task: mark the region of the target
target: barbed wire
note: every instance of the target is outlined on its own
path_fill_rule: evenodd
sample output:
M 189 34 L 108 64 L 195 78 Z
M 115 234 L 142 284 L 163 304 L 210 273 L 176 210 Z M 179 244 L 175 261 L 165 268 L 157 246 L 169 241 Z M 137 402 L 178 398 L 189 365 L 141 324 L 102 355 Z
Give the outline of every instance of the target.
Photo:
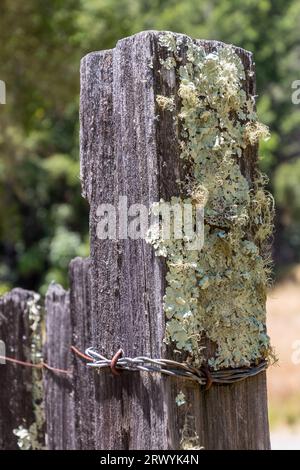
M 114 375 L 119 375 L 121 371 L 138 371 L 152 373 L 159 373 L 177 378 L 181 378 L 196 382 L 207 389 L 213 384 L 231 384 L 256 375 L 267 369 L 268 363 L 265 359 L 258 364 L 250 367 L 246 367 L 218 370 L 209 370 L 207 366 L 203 366 L 198 369 L 186 363 L 181 363 L 170 359 L 152 358 L 141 356 L 133 358 L 125 356 L 123 350 L 119 349 L 112 359 L 107 358 L 96 351 L 91 347 L 86 349 L 84 354 L 72 345 L 71 350 L 79 357 L 87 361 L 87 366 L 93 368 L 104 369 L 109 368 Z M 57 374 L 65 374 L 72 377 L 72 370 L 65 370 L 51 366 L 43 361 L 36 364 L 18 359 L 5 356 L 0 356 L 0 358 L 15 365 L 40 369 L 45 369 Z
M 196 382 L 201 386 L 205 385 L 208 389 L 213 383 L 220 384 L 231 384 L 256 375 L 267 369 L 269 363 L 265 360 L 254 366 L 219 370 L 210 370 L 206 367 L 202 367 L 198 369 L 186 363 L 182 363 L 168 359 L 163 359 L 151 358 L 143 356 L 132 358 L 124 356 L 124 350 L 120 349 L 111 360 L 107 358 L 96 351 L 91 346 L 85 350 L 85 359 L 89 358 L 93 361 L 86 364 L 89 367 L 101 369 L 110 368 L 114 374 L 118 374 L 121 370 L 132 371 L 140 371 L 152 373 L 158 373 L 179 378 L 184 378 Z

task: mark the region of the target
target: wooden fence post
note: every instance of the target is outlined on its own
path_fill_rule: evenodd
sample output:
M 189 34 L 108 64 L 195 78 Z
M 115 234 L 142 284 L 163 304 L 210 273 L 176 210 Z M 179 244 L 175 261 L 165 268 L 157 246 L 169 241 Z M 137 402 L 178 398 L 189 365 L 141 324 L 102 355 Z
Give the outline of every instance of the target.
M 144 355 L 161 356 L 163 347 L 164 325 L 162 306 L 164 264 L 154 254 L 152 248 L 139 241 L 132 243 L 128 240 L 97 240 L 96 214 L 99 203 L 116 204 L 119 195 L 128 195 L 130 203 L 139 202 L 148 204 L 158 196 L 158 166 L 155 137 L 153 75 L 148 65 L 153 53 L 150 47 L 150 35 L 141 36 L 120 42 L 116 50 L 90 54 L 83 59 L 81 71 L 81 155 L 82 189 L 90 204 L 92 336 L 90 344 L 108 357 L 112 357 L 121 346 L 128 356 Z M 95 377 L 95 402 L 96 406 L 95 423 L 95 441 L 97 449 L 166 449 L 170 447 L 167 414 L 168 406 L 165 401 L 163 377 L 126 373 L 116 377 L 105 373 Z M 151 83 L 142 83 L 149 78 Z M 131 109 L 126 109 L 126 102 Z
M 137 203 L 150 207 L 153 202 L 179 195 L 178 179 L 184 179 L 184 171 L 180 153 L 178 127 L 174 124 L 173 113 L 158 108 L 157 96 L 177 97 L 179 84 L 170 61 L 163 70 L 162 62 L 166 60 L 166 47 L 160 41 L 161 33 L 149 31 L 119 41 L 113 50 L 93 53 L 83 58 L 81 70 L 81 171 L 83 195 L 88 199 L 90 206 L 91 261 L 91 321 L 90 344 L 107 357 L 112 357 L 120 347 L 130 356 L 165 357 L 174 353 L 166 349 L 163 340 L 165 333 L 165 316 L 163 310 L 163 299 L 165 288 L 166 263 L 163 259 L 155 256 L 153 248 L 143 240 L 133 240 L 117 235 L 112 239 L 100 240 L 96 232 L 100 216 L 99 205 L 106 203 L 118 208 L 119 196 L 126 196 L 128 206 Z M 205 392 L 197 387 L 186 387 L 180 382 L 154 374 L 123 372 L 118 377 L 104 372 L 94 377 L 95 416 L 92 425 L 96 449 L 178 449 L 185 438 L 183 427 L 194 447 L 203 446 L 208 449 L 269 449 L 269 438 L 265 373 L 230 386 L 215 386 Z M 251 186 L 257 158 L 257 145 L 246 146 L 241 157 L 241 170 Z M 245 67 L 246 75 L 244 87 L 247 94 L 255 94 L 254 68 L 251 53 L 235 47 Z M 182 64 L 186 61 L 186 36 L 175 35 L 179 40 L 175 52 Z M 208 52 L 224 47 L 218 41 L 198 41 L 194 43 L 201 46 Z M 182 388 L 186 392 L 188 406 L 179 407 L 175 402 L 175 397 Z M 180 100 L 176 98 L 162 105 L 179 112 Z M 171 51 L 173 42 L 166 45 Z
M 95 397 L 95 378 L 96 372 L 87 368 L 86 361 L 74 355 L 73 360 L 74 408 L 75 430 L 75 448 L 78 450 L 87 450 L 96 448 L 95 435 L 95 422 L 98 412 Z M 90 259 L 75 258 L 70 264 L 69 270 L 70 284 L 70 303 L 72 330 L 72 345 L 76 347 L 79 351 L 84 352 L 86 346 L 92 344 L 92 319 L 90 291 L 91 290 L 90 267 Z
M 28 429 L 34 421 L 34 415 L 32 391 L 32 369 L 23 367 L 9 362 L 5 363 L 1 360 L 0 367 L 0 379 L 1 389 L 0 412 L 0 449 L 5 450 L 9 450 L 18 449 L 18 437 L 12 432 L 21 426 Z M 31 361 L 31 334 L 29 317 L 28 312 L 28 302 L 34 300 L 36 293 L 18 288 L 16 288 L 0 298 L 0 339 L 5 345 L 5 349 L 1 353 L 9 357 L 16 358 L 25 361 Z
M 44 372 L 44 400 L 46 424 L 46 445 L 48 450 L 70 450 L 75 448 L 74 410 L 73 388 L 72 377 L 65 374 L 55 373 L 46 369 Z M 72 357 L 70 347 L 72 343 L 72 335 L 70 313 L 70 307 L 69 292 L 65 291 L 60 285 L 52 283 L 49 287 L 47 292 L 45 305 L 46 309 L 46 343 L 44 347 L 44 360 L 51 366 L 59 369 L 71 371 Z

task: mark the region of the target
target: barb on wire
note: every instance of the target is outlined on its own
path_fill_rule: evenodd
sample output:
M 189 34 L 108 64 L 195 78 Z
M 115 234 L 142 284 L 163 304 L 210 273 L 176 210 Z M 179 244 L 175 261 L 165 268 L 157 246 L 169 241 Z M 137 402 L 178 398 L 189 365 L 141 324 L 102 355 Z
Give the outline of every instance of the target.
M 200 385 L 206 385 L 207 390 L 213 383 L 222 384 L 229 384 L 243 380 L 247 378 L 258 374 L 267 369 L 268 364 L 265 360 L 256 365 L 249 367 L 244 367 L 233 369 L 227 369 L 214 371 L 210 371 L 206 368 L 197 369 L 186 363 L 181 363 L 167 359 L 155 359 L 143 356 L 132 358 L 125 356 L 121 349 L 114 355 L 113 359 L 109 359 L 99 353 L 90 347 L 86 349 L 85 356 L 91 359 L 87 366 L 100 369 L 110 368 L 114 372 L 125 370 L 134 371 L 143 371 L 151 373 L 159 373 L 175 377 L 183 378 L 197 382 Z
M 119 349 L 112 359 L 107 358 L 91 348 L 86 349 L 85 354 L 80 351 L 75 347 L 71 345 L 71 350 L 79 357 L 87 361 L 87 366 L 100 369 L 109 368 L 114 375 L 118 375 L 122 370 L 135 371 L 140 371 L 152 373 L 159 373 L 170 376 L 180 378 L 184 378 L 196 382 L 200 385 L 205 385 L 205 390 L 209 389 L 213 383 L 220 384 L 229 384 L 243 380 L 249 377 L 254 376 L 267 369 L 268 363 L 264 360 L 257 365 L 232 369 L 226 369 L 215 371 L 211 371 L 205 366 L 198 369 L 186 363 L 180 363 L 176 361 L 167 359 L 155 359 L 143 356 L 132 358 L 125 356 L 123 350 Z M 57 374 L 63 374 L 71 376 L 72 371 L 61 369 L 51 366 L 43 361 L 36 364 L 5 356 L 0 356 L 1 359 L 16 365 L 40 369 L 46 369 Z

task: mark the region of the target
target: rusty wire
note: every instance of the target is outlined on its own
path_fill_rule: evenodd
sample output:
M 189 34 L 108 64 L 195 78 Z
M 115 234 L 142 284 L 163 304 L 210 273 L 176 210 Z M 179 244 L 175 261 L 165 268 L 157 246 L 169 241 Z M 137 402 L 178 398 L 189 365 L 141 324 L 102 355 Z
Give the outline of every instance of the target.
M 5 356 L 0 355 L 0 360 L 4 360 L 6 362 L 13 363 L 11 364 L 37 369 L 41 369 L 41 370 L 45 369 L 58 374 L 63 374 L 71 376 L 71 371 L 69 370 L 62 369 L 51 366 L 45 362 L 43 361 L 42 361 L 38 363 L 34 363 L 6 356 Z
M 210 371 L 206 368 L 202 368 L 198 369 L 186 363 L 180 363 L 176 361 L 167 359 L 155 359 L 143 356 L 132 358 L 124 356 L 123 350 L 119 350 L 111 360 L 107 358 L 90 347 L 86 349 L 85 354 L 93 361 L 86 364 L 90 367 L 101 369 L 110 368 L 115 373 L 122 370 L 133 371 L 140 371 L 152 373 L 158 373 L 178 378 L 182 378 L 197 382 L 200 386 L 214 383 L 219 384 L 231 384 L 245 379 L 254 376 L 267 369 L 268 363 L 264 360 L 257 365 L 246 367 Z
M 210 370 L 205 365 L 198 369 L 186 363 L 181 363 L 173 360 L 165 359 L 155 359 L 143 356 L 132 358 L 124 356 L 123 350 L 121 348 L 110 360 L 97 352 L 92 348 L 87 348 L 84 354 L 72 345 L 71 350 L 80 358 L 91 362 L 87 362 L 87 366 L 94 368 L 102 369 L 109 368 L 114 375 L 119 375 L 121 371 L 139 371 L 151 373 L 159 373 L 177 378 L 181 378 L 196 382 L 202 386 L 204 385 L 206 390 L 210 388 L 213 383 L 218 384 L 231 384 L 245 379 L 248 377 L 254 376 L 267 369 L 268 363 L 265 359 L 258 364 L 250 367 L 246 367 L 218 370 Z M 72 370 L 67 370 L 61 369 L 51 366 L 43 361 L 36 364 L 5 356 L 0 356 L 0 358 L 15 365 L 40 369 L 45 369 L 57 374 L 64 374 L 72 376 Z

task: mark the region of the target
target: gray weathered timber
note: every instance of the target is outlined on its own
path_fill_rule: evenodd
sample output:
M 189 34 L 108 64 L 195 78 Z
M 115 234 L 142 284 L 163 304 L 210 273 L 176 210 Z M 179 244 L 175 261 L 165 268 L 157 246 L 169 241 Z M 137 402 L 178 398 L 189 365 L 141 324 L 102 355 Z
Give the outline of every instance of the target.
M 5 450 L 11 450 L 18 449 L 17 443 L 18 439 L 12 431 L 21 425 L 28 429 L 34 420 L 32 394 L 32 369 L 23 367 L 8 362 L 5 364 L 0 363 L 0 382 L 1 386 L 0 403 L 0 449 Z M 28 301 L 33 300 L 35 293 L 17 288 L 0 298 L 0 339 L 6 344 L 6 356 L 25 361 L 30 361 L 31 334 L 28 313 Z
M 90 205 L 91 263 L 91 345 L 107 356 L 112 356 L 121 346 L 128 356 L 146 355 L 154 357 L 173 357 L 173 351 L 163 345 L 164 325 L 163 301 L 166 268 L 163 260 L 155 257 L 153 249 L 142 240 L 129 240 L 117 236 L 115 240 L 100 240 L 97 236 L 97 207 L 104 202 L 117 206 L 119 196 L 127 196 L 128 204 L 141 203 L 148 206 L 162 198 L 166 200 L 180 192 L 175 182 L 183 173 L 179 157 L 178 130 L 173 124 L 171 113 L 165 113 L 157 109 L 155 95 L 177 95 L 178 83 L 174 71 L 161 71 L 160 59 L 166 56 L 158 41 L 159 32 L 149 31 L 119 41 L 113 50 L 88 54 L 82 61 L 81 72 L 81 167 L 82 191 Z M 209 449 L 268 449 L 269 443 L 265 373 L 229 387 L 214 387 L 206 392 L 173 380 L 154 375 L 126 373 L 116 377 L 104 372 L 95 377 L 95 449 L 179 449 L 182 439 Z M 250 147 L 245 150 L 241 163 L 243 172 L 251 184 L 257 157 L 257 147 Z M 181 389 L 188 393 L 188 408 L 176 406 L 175 397 Z M 253 70 L 252 55 L 246 51 L 236 48 L 246 68 Z M 213 41 L 196 41 L 210 51 L 223 45 Z M 248 78 L 244 88 L 252 94 L 255 87 L 254 78 Z M 184 46 L 186 39 L 183 35 L 181 58 L 185 61 Z
M 72 386 L 72 378 L 66 375 L 44 370 L 44 386 L 46 429 L 46 445 L 48 450 L 67 450 L 75 448 L 74 439 L 74 406 Z M 44 359 L 50 366 L 65 370 L 71 370 L 72 358 L 70 348 L 72 341 L 72 336 L 70 316 L 70 309 L 69 292 L 67 292 L 59 285 L 52 283 L 49 288 L 46 295 L 46 343 L 44 347 Z
M 96 448 L 95 435 L 95 420 L 97 413 L 97 406 L 95 398 L 95 377 L 97 372 L 88 368 L 85 360 L 73 354 L 74 416 L 75 414 L 75 448 L 81 450 L 87 450 Z M 90 292 L 91 281 L 90 276 L 90 259 L 75 258 L 70 264 L 69 270 L 70 282 L 70 302 L 72 333 L 72 345 L 76 347 L 79 351 L 84 352 L 86 347 L 92 344 L 91 329 L 92 313 L 91 314 Z
M 155 133 L 154 75 L 147 64 L 153 55 L 148 41 L 132 39 L 121 41 L 115 50 L 88 55 L 82 62 L 81 103 L 81 144 L 83 193 L 89 198 L 90 208 L 92 290 L 92 344 L 100 351 L 111 357 L 121 346 L 127 355 L 147 354 L 153 356 L 162 355 L 164 326 L 161 302 L 163 291 L 163 263 L 155 257 L 152 248 L 141 241 L 99 241 L 96 236 L 96 211 L 99 203 L 116 203 L 119 195 L 128 195 L 128 204 L 139 202 L 148 204 L 158 196 L 158 166 Z M 95 381 L 97 412 L 95 417 L 96 423 L 96 449 L 149 449 L 169 448 L 166 409 L 163 390 L 163 381 L 160 376 L 125 373 L 117 377 L 104 372 Z

